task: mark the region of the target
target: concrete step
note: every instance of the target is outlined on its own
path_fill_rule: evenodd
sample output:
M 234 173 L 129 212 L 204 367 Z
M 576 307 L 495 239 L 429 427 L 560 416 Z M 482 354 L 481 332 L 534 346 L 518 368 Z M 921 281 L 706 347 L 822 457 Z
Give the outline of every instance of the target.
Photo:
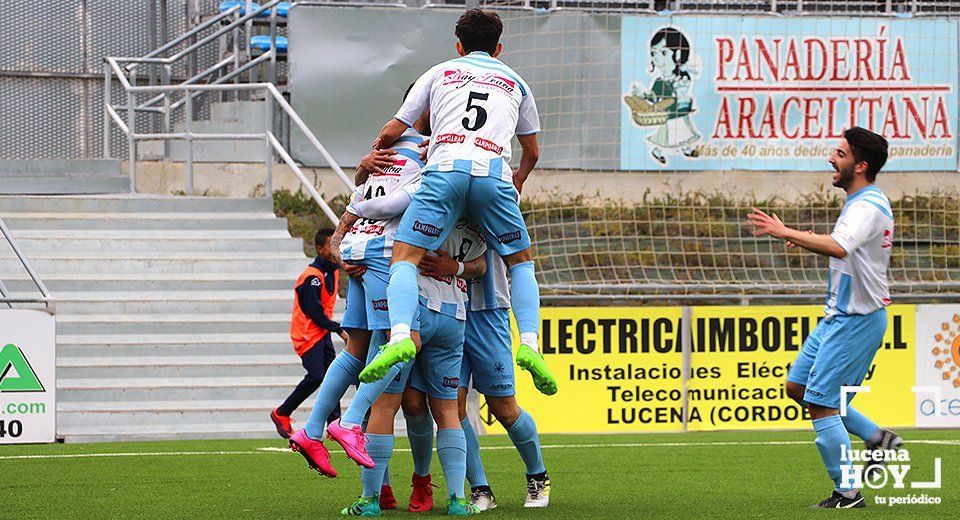
M 18 246 L 29 256 L 44 252 L 104 253 L 182 252 L 187 253 L 244 251 L 249 252 L 286 252 L 303 253 L 303 240 L 299 238 L 282 237 L 278 238 L 243 237 L 232 237 L 228 239 L 188 238 L 169 235 L 159 240 L 152 238 L 74 238 L 66 236 L 59 238 L 24 238 L 25 230 L 13 232 L 16 238 Z M 0 241 L 0 251 L 13 252 L 5 241 Z M 69 234 L 65 230 L 62 235 Z
M 128 176 L 115 176 L 63 175 L 28 175 L 24 174 L 15 176 L 0 176 L 0 194 L 13 195 L 60 194 L 99 194 L 126 193 L 130 191 L 130 182 Z
M 67 230 L 85 229 L 92 230 L 173 230 L 196 229 L 210 230 L 219 229 L 275 229 L 287 230 L 287 220 L 270 214 L 255 214 L 195 213 L 183 215 L 179 214 L 159 213 L 136 215 L 120 213 L 113 214 L 67 213 L 14 213 L 4 217 L 4 221 L 10 229 L 15 231 L 28 229 Z
M 119 175 L 123 172 L 120 161 L 115 159 L 4 159 L 0 161 L 0 175 L 33 174 L 39 173 L 52 175 L 63 174 L 111 175 Z
M 288 354 L 266 356 L 244 355 L 194 356 L 182 357 L 160 356 L 79 357 L 59 357 L 57 364 L 57 377 L 70 379 L 89 378 L 141 378 L 224 377 L 228 376 L 237 378 L 256 377 L 291 376 L 302 375 L 303 370 L 299 357 L 291 349 Z
M 164 241 L 170 239 L 187 239 L 224 240 L 242 238 L 284 239 L 291 237 L 286 229 L 247 230 L 243 229 L 226 229 L 206 230 L 202 229 L 174 230 L 148 230 L 106 229 L 102 230 L 90 229 L 63 230 L 57 229 L 24 229 L 12 233 L 18 241 L 22 240 L 43 239 L 73 239 L 80 238 L 110 240 L 149 239 L 159 241 Z
M 153 335 L 146 337 L 139 335 L 58 335 L 58 359 L 64 360 L 75 357 L 133 357 L 140 356 L 185 358 L 197 356 L 235 356 L 239 355 L 272 356 L 295 354 L 288 334 L 276 333 L 272 334 L 193 334 L 186 337 L 182 335 Z M 259 339 L 251 336 L 271 337 L 274 339 Z M 338 337 L 334 337 L 335 344 L 342 343 Z M 179 339 L 166 339 L 165 336 L 174 336 Z M 84 342 L 89 338 L 95 342 Z
M 260 333 L 280 333 L 289 331 L 289 313 L 283 314 L 236 314 L 228 316 L 208 315 L 180 315 L 174 314 L 157 316 L 149 315 L 145 316 L 118 314 L 61 315 L 57 317 L 57 333 L 66 335 L 89 334 L 141 334 L 145 336 L 155 334 L 192 333 L 241 333 L 245 332 Z
M 55 297 L 59 292 L 112 291 L 158 291 L 207 290 L 220 291 L 243 290 L 292 290 L 296 278 L 285 274 L 260 274 L 256 278 L 244 277 L 222 273 L 174 274 L 140 273 L 129 274 L 97 273 L 95 274 L 61 274 L 45 275 L 41 278 Z M 36 288 L 25 272 L 17 272 L 2 280 L 12 292 L 35 294 Z M 304 266 L 310 261 L 305 259 Z
M 154 379 L 132 378 L 58 379 L 58 402 L 100 402 L 121 400 L 130 402 L 145 401 L 175 401 L 214 400 L 225 401 L 276 400 L 281 403 L 302 379 L 303 373 L 289 376 L 253 377 L 240 379 L 233 377 L 189 377 Z
M 29 261 L 42 278 L 45 274 L 60 273 L 101 273 L 106 272 L 118 274 L 125 273 L 221 273 L 253 275 L 270 273 L 275 274 L 288 274 L 294 281 L 305 266 L 303 260 L 296 258 L 230 258 L 175 256 L 156 258 L 79 257 L 51 259 L 35 255 Z M 15 258 L 0 258 L 0 279 L 5 279 L 8 275 L 22 271 L 22 267 Z
M 5 217 L 11 213 L 25 212 L 30 213 L 42 212 L 51 213 L 175 213 L 179 214 L 223 212 L 228 213 L 271 213 L 273 209 L 272 200 L 268 199 L 207 197 L 168 196 L 146 195 L 132 195 L 120 196 L 64 196 L 60 197 L 16 196 L 0 196 L 0 213 Z
M 72 292 L 64 291 L 56 293 L 56 310 L 62 314 L 108 314 L 113 313 L 136 314 L 175 314 L 179 313 L 200 314 L 273 313 L 282 313 L 290 310 L 293 298 L 292 290 L 267 291 L 263 290 L 236 290 L 232 291 L 134 291 Z

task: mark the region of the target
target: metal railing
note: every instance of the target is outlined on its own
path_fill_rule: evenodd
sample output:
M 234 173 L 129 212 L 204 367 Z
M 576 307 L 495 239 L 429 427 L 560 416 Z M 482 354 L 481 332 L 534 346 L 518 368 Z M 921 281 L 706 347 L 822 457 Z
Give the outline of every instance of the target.
M 274 115 L 275 105 L 306 136 L 307 140 L 326 161 L 330 167 L 347 188 L 352 190 L 354 185 L 315 135 L 285 99 L 273 83 L 215 84 L 184 84 L 168 86 L 134 86 L 126 76 L 120 63 L 153 63 L 157 58 L 121 58 L 107 57 L 105 61 L 104 81 L 108 92 L 114 78 L 121 83 L 127 98 L 125 122 L 111 102 L 104 102 L 104 135 L 106 139 L 110 132 L 111 123 L 115 124 L 127 138 L 131 190 L 136 192 L 136 172 L 137 142 L 147 140 L 183 140 L 187 142 L 187 157 L 188 195 L 194 195 L 194 156 L 192 142 L 200 140 L 243 140 L 262 141 L 264 145 L 266 178 L 264 184 L 267 197 L 272 197 L 274 152 L 280 157 L 290 168 L 327 217 L 335 224 L 340 219 L 322 197 L 274 133 Z M 197 133 L 193 131 L 194 97 L 205 92 L 226 91 L 230 90 L 262 93 L 265 112 L 263 133 Z M 164 98 L 164 106 L 169 108 L 175 105 L 170 102 L 171 95 L 180 94 L 185 113 L 185 128 L 183 132 L 140 133 L 136 131 L 137 94 L 158 94 Z M 104 155 L 109 156 L 105 146 Z
M 51 314 L 55 314 L 55 300 L 40 277 L 33 268 L 28 259 L 23 253 L 3 219 L 0 216 L 0 232 L 31 279 L 34 285 L 41 295 L 40 297 L 23 296 L 19 297 L 13 296 L 4 283 L 0 279 L 0 303 L 8 308 L 13 308 L 13 304 L 42 304 L 47 312 Z

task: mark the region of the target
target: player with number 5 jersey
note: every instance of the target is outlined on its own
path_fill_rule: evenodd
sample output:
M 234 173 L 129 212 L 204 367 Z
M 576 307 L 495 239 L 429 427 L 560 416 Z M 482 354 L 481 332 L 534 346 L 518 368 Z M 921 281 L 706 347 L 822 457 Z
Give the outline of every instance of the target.
M 429 110 L 432 135 L 421 191 L 417 192 L 399 225 L 394 246 L 387 294 L 392 336 L 376 362 L 366 367 L 370 377 L 385 373 L 390 365 L 413 358 L 417 348 L 409 334 L 417 307 L 417 267 L 426 253 L 437 249 L 448 237 L 460 216 L 467 215 L 477 224 L 509 268 L 512 306 L 522 341 L 516 359 L 519 366 L 532 374 L 536 388 L 549 396 L 557 391 L 556 381 L 539 352 L 539 290 L 530 251 L 530 240 L 519 206 L 519 192 L 540 156 L 537 138 L 540 128 L 535 100 L 529 86 L 517 73 L 497 58 L 503 48 L 499 41 L 503 28 L 498 14 L 472 8 L 459 18 L 455 31 L 459 57 L 432 67 L 418 79 L 393 120 L 386 123 L 377 140 L 385 147 L 395 142 L 417 118 Z M 516 135 L 522 151 L 517 171 L 509 167 L 511 139 Z

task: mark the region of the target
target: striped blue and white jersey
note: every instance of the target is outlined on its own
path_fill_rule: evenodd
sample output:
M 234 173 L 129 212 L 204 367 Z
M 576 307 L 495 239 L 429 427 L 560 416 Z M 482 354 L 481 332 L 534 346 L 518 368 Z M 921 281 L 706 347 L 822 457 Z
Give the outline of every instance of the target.
M 831 236 L 847 253 L 843 259 L 831 258 L 829 262 L 829 273 L 825 312 L 828 317 L 836 315 L 861 315 L 868 314 L 891 303 L 887 280 L 887 274 L 893 243 L 894 223 L 891 205 L 887 197 L 875 185 L 870 185 L 848 196 Z
M 466 281 L 456 276 L 429 277 L 418 273 L 418 280 L 420 301 L 429 309 L 460 320 L 466 320 L 466 304 L 468 300 L 468 285 Z M 488 250 L 481 230 L 465 219 L 461 219 L 441 247 L 442 250 L 458 261 L 467 262 L 475 260 Z
M 360 202 L 391 195 L 399 191 L 405 192 L 411 197 L 420 188 L 421 174 L 424 164 L 420 159 L 420 151 L 419 144 L 427 139 L 411 128 L 390 148 L 398 153 L 394 157 L 394 166 L 383 168 L 384 174 L 373 173 L 367 178 L 366 182 L 357 187 L 351 197 L 350 207 Z M 340 245 L 340 249 L 343 259 L 357 261 L 367 258 L 390 258 L 395 237 L 402 215 L 401 213 L 391 218 L 383 219 L 360 218 L 345 235 Z
M 511 142 L 514 135 L 533 135 L 541 130 L 535 101 L 529 87 L 520 76 L 504 63 L 484 52 L 477 51 L 465 56 L 447 61 L 432 67 L 417 80 L 395 117 L 409 126 L 429 107 L 432 133 L 427 169 L 441 171 L 469 171 L 472 176 L 493 176 L 512 183 L 512 172 L 509 166 Z
M 509 283 L 507 277 L 507 267 L 499 255 L 492 248 L 488 248 L 485 254 L 487 269 L 482 277 L 470 281 L 470 311 L 479 311 L 510 308 L 510 296 Z

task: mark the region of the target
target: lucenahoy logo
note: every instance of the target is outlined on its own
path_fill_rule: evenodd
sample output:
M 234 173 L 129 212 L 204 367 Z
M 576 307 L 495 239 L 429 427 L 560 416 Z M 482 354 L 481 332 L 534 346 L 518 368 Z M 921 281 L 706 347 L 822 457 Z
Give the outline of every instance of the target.
M 0 392 L 44 392 L 45 390 L 42 384 L 19 347 L 8 343 L 0 352 Z

